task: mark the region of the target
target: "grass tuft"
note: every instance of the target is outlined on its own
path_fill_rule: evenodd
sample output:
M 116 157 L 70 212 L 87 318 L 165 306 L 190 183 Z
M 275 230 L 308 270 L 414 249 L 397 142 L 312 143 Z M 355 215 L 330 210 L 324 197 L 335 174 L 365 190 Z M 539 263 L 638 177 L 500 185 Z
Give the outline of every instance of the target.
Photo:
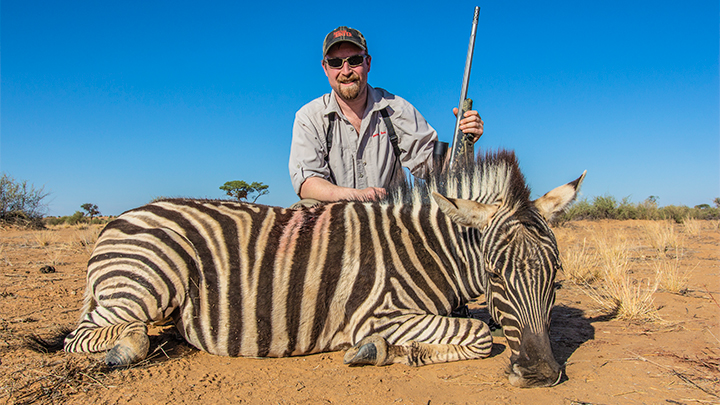
M 676 251 L 675 258 L 662 259 L 655 262 L 653 264 L 660 290 L 671 293 L 683 295 L 689 291 L 688 285 L 692 269 L 682 269 L 681 262 L 682 252 Z
M 602 311 L 622 320 L 633 321 L 654 321 L 660 319 L 654 304 L 653 294 L 658 290 L 658 281 L 653 282 L 636 280 L 631 276 L 630 265 L 630 250 L 629 241 L 613 237 L 606 233 L 595 236 L 595 241 L 597 248 L 597 257 L 600 269 L 598 279 L 602 281 L 594 285 L 586 284 L 582 288 L 586 294 L 596 302 Z
M 649 222 L 644 224 L 645 233 L 652 248 L 656 250 L 659 254 L 664 255 L 669 250 L 678 248 L 680 244 L 680 239 L 676 233 L 673 224 L 667 221 L 655 221 L 653 222 Z
M 590 253 L 587 246 L 586 239 L 583 239 L 582 247 L 578 249 L 565 249 L 561 255 L 561 259 L 563 271 L 567 279 L 576 284 L 586 284 L 594 282 L 601 277 L 601 275 L 595 259 Z
M 57 234 L 56 234 L 51 231 L 41 231 L 33 233 L 33 237 L 35 241 L 39 247 L 48 247 L 57 242 L 58 238 Z
M 96 227 L 90 227 L 85 226 L 79 227 L 75 234 L 75 242 L 83 249 L 88 253 L 91 253 L 98 238 L 100 232 L 100 228 Z
M 696 219 L 688 217 L 683 222 L 683 229 L 685 234 L 692 236 L 697 236 L 702 228 L 702 225 L 700 221 Z
M 5 266 L 12 266 L 12 262 L 9 259 L 7 255 L 7 249 L 8 245 L 4 243 L 0 243 L 0 264 L 4 265 Z

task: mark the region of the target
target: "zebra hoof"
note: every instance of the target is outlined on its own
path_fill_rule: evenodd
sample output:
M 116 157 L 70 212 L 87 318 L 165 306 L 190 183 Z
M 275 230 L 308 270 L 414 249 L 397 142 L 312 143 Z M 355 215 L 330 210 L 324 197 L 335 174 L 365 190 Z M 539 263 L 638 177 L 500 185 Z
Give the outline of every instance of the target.
M 110 368 L 125 367 L 142 360 L 146 357 L 149 349 L 149 339 L 147 335 L 143 333 L 132 333 L 117 341 L 114 347 L 107 352 L 105 362 Z
M 370 336 L 365 338 L 347 351 L 344 357 L 344 364 L 347 364 L 351 366 L 372 365 L 379 366 L 387 364 L 388 356 L 388 346 L 386 341 L 384 338 L 377 336 Z

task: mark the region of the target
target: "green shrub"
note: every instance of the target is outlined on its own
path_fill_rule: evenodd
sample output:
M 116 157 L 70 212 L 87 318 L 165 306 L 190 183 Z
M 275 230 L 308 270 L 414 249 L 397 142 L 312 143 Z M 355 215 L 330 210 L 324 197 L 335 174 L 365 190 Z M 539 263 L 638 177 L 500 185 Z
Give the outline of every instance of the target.
M 610 196 L 596 196 L 593 201 L 592 208 L 591 212 L 592 212 L 593 219 L 615 219 L 617 215 L 617 203 L 614 197 Z
M 624 220 L 633 219 L 639 219 L 640 214 L 640 210 L 638 209 L 637 205 L 630 202 L 629 197 L 625 197 L 621 202 L 617 208 L 615 215 L 616 219 Z
M 65 223 L 65 218 L 68 218 L 66 217 L 46 217 L 45 216 L 44 221 L 46 225 L 54 226 L 59 225 Z
M 569 220 L 573 220 L 592 219 L 592 206 L 586 199 L 582 199 L 577 201 L 568 208 L 565 214 L 559 216 L 558 221 L 563 222 Z
M 76 211 L 72 216 L 68 217 L 67 216 L 66 222 L 70 225 L 75 225 L 83 221 L 84 217 L 85 217 L 83 213 L 79 211 Z
M 32 185 L 28 185 L 26 181 L 18 181 L 4 173 L 0 179 L 0 222 L 24 226 L 42 228 L 44 225 L 42 219 L 47 207 L 43 200 L 50 194 L 43 191 L 43 187 L 37 189 Z
M 669 205 L 671 206 L 666 206 L 659 209 L 660 215 L 663 219 L 674 220 L 677 224 L 682 224 L 685 218 L 689 217 L 691 209 L 685 206 L 679 206 Z
M 673 220 L 678 223 L 682 223 L 688 218 L 710 220 L 720 219 L 720 207 L 711 207 L 707 204 L 698 205 L 693 208 L 672 205 L 658 208 L 657 197 L 652 196 L 640 203 L 632 203 L 629 197 L 623 198 L 619 204 L 613 196 L 594 197 L 591 204 L 587 199 L 579 200 L 572 204 L 563 215 L 559 216 L 555 223 L 560 224 L 570 221 L 586 219 L 590 220 L 609 219 L 628 220 L 632 219 L 647 220 Z

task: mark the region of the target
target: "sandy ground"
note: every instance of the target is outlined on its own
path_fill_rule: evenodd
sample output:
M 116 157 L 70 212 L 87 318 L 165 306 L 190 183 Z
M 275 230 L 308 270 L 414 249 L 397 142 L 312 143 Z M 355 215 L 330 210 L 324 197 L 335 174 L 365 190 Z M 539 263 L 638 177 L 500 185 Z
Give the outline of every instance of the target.
M 130 369 L 106 370 L 102 364 L 103 355 L 41 354 L 24 348 L 22 336 L 32 333 L 48 336 L 60 326 L 73 327 L 78 317 L 85 285 L 85 267 L 97 229 L 57 228 L 44 232 L 9 229 L 0 230 L 0 404 L 40 403 L 159 404 L 217 403 L 284 404 L 675 404 L 720 403 L 720 233 L 717 222 L 700 221 L 700 228 L 692 231 L 681 225 L 671 225 L 679 248 L 662 252 L 653 248 L 644 221 L 582 221 L 555 228 L 561 252 L 598 249 L 594 244 L 599 234 L 626 241 L 631 255 L 630 269 L 633 277 L 643 281 L 654 277 L 653 262 L 674 259 L 684 271 L 689 271 L 688 289 L 681 294 L 658 291 L 653 296 L 660 320 L 649 322 L 631 322 L 608 318 L 582 289 L 560 273 L 556 306 L 552 312 L 551 340 L 556 358 L 565 368 L 567 378 L 553 388 L 518 389 L 510 386 L 504 373 L 509 356 L 504 337 L 496 338 L 491 358 L 415 368 L 401 365 L 353 368 L 343 366 L 341 352 L 280 359 L 225 358 L 199 352 L 175 337 L 171 328 L 155 329 L 152 358 Z M 488 319 L 483 297 L 469 305 L 473 317 Z M 54 265 L 55 273 L 41 273 L 44 265 Z

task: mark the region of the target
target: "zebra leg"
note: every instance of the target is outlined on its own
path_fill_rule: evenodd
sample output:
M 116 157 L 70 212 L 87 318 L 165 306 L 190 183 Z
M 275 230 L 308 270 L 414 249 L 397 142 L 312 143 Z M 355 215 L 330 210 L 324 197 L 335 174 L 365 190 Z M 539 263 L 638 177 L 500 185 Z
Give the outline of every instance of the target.
M 396 363 L 400 363 L 413 366 L 482 358 L 489 356 L 492 348 L 492 337 L 488 326 L 481 321 L 474 319 L 453 318 L 436 315 L 416 315 L 405 319 L 398 325 L 388 325 L 398 327 L 386 337 L 379 334 L 370 335 L 348 350 L 344 357 L 344 363 L 351 365 L 374 365 L 378 366 Z
M 89 313 L 85 315 L 78 327 L 65 338 L 64 348 L 66 352 L 100 352 L 108 350 L 105 360 L 106 364 L 111 367 L 123 367 L 144 359 L 147 355 L 149 347 L 149 341 L 146 324 L 141 321 L 119 321 L 112 311 L 104 307 L 96 307 Z

